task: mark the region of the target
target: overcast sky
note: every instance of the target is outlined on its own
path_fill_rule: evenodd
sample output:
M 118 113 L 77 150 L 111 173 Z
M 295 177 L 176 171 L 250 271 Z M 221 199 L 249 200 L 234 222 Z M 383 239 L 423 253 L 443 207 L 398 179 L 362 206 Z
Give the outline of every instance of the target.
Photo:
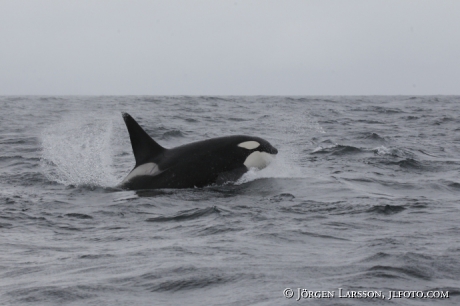
M 22 0 L 0 0 L 0 95 L 23 95 L 27 94 L 58 95 L 283 95 L 460 94 L 460 0 L 435 0 L 431 1 L 417 0 L 316 0 L 283 1 L 255 0 L 203 0 L 127 1 L 104 0 L 77 1 L 55 0 L 28 1 Z

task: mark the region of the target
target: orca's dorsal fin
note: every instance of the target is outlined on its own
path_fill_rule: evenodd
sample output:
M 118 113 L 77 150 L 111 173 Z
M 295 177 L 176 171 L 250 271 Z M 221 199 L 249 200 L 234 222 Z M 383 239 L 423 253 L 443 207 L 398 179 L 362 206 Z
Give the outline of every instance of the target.
M 166 149 L 161 146 L 151 138 L 139 124 L 127 113 L 122 113 L 123 118 L 127 127 L 129 133 L 134 156 L 136 161 L 136 167 L 145 163 L 151 158 L 163 153 Z

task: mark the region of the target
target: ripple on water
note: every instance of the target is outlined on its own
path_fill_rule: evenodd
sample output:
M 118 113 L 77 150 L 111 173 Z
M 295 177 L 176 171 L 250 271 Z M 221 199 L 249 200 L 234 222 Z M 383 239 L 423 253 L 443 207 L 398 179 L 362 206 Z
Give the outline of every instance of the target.
M 375 213 L 379 214 L 388 215 L 396 214 L 405 210 L 405 209 L 407 209 L 402 206 L 395 205 L 391 205 L 387 204 L 388 205 L 377 205 L 372 207 L 367 211 L 370 213 Z
M 158 222 L 181 221 L 186 221 L 195 219 L 215 214 L 219 214 L 221 211 L 215 206 L 211 207 L 209 207 L 201 209 L 197 208 L 180 212 L 172 216 L 162 216 L 158 217 L 150 218 L 145 221 L 149 222 Z
M 364 151 L 359 148 L 353 146 L 343 145 L 333 145 L 335 146 L 325 147 L 318 147 L 311 152 L 311 154 L 325 154 L 339 156 L 351 154 L 358 154 L 364 152 Z

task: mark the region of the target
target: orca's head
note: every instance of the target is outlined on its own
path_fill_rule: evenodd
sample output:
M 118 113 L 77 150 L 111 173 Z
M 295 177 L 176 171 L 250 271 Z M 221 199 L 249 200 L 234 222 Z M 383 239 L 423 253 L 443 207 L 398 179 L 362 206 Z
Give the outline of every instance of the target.
M 278 150 L 274 147 L 267 141 L 261 138 L 255 137 L 248 140 L 240 142 L 237 146 L 245 150 L 246 160 L 245 158 L 244 164 L 248 169 L 253 168 L 263 169 L 272 161 L 278 152 Z

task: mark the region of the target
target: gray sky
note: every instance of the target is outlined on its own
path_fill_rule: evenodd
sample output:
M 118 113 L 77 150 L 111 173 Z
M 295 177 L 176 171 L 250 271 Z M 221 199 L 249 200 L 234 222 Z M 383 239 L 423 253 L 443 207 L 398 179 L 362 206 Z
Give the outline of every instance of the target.
M 122 1 L 0 0 L 0 95 L 25 94 L 63 95 L 67 94 L 108 95 L 138 94 L 153 95 L 313 95 L 424 94 L 460 94 L 460 1 L 456 0 L 361 0 L 309 0 L 293 1 L 247 0 L 243 1 L 209 0 Z

